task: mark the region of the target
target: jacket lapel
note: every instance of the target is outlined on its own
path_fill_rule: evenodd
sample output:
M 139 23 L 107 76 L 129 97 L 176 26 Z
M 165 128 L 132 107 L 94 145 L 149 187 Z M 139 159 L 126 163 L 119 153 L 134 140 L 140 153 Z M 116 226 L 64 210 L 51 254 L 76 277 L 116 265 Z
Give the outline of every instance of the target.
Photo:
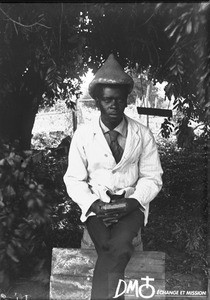
M 99 119 L 96 119 L 98 120 L 93 123 L 93 129 L 94 137 L 96 140 L 105 151 L 111 153 L 112 155 L 112 153 L 109 146 L 103 133 L 99 123 Z
M 126 142 L 124 152 L 121 160 L 117 165 L 116 167 L 119 168 L 126 164 L 128 164 L 132 159 L 135 154 L 136 150 L 139 145 L 140 141 L 140 137 L 138 133 L 138 128 L 135 124 L 130 118 L 126 116 L 126 117 L 128 124 L 128 129 Z

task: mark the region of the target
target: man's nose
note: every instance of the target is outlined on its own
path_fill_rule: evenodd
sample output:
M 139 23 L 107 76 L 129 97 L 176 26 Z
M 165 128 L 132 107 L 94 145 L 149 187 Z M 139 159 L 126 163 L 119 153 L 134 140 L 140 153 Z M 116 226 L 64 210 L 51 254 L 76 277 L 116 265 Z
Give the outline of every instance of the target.
M 116 99 L 112 99 L 111 104 L 111 106 L 117 106 L 117 100 Z

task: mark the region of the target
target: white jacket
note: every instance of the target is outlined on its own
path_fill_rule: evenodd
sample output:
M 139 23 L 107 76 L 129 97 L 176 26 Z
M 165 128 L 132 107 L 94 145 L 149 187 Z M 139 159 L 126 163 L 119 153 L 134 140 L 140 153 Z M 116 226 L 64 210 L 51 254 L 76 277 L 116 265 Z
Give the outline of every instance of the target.
M 106 194 L 107 188 L 115 193 L 120 194 L 126 190 L 126 197 L 136 198 L 145 209 L 145 226 L 147 223 L 149 208 L 149 202 L 153 200 L 159 192 L 162 186 L 162 181 L 161 177 L 163 172 L 161 166 L 156 144 L 153 135 L 149 129 L 137 121 L 125 116 L 128 122 L 128 127 L 126 143 L 123 155 L 121 160 L 117 165 L 99 124 L 99 119 L 95 122 L 83 125 L 78 128 L 75 133 L 72 140 L 69 152 L 69 158 L 68 167 L 64 177 L 64 181 L 66 185 L 67 191 L 72 200 L 78 204 L 82 212 L 80 221 L 85 222 L 87 218 L 85 215 L 89 208 L 95 200 L 100 199 L 105 202 L 110 202 L 110 198 Z

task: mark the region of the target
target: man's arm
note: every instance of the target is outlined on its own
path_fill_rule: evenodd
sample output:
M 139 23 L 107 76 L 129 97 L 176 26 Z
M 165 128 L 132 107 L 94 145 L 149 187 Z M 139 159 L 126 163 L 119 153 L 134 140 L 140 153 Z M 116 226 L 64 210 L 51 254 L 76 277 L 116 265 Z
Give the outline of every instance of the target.
M 146 205 L 155 198 L 161 189 L 162 185 L 162 177 L 163 171 L 161 165 L 159 156 L 156 143 L 152 134 L 150 130 L 145 135 L 144 145 L 143 143 L 143 150 L 140 158 L 139 165 L 139 178 L 136 185 L 135 190 L 133 194 L 128 197 L 131 198 L 135 198 L 145 209 L 145 205 Z
M 83 138 L 80 131 L 78 129 L 74 135 L 71 144 L 69 152 L 68 161 L 68 167 L 66 172 L 64 176 L 64 180 L 67 190 L 68 194 L 72 199 L 72 200 L 78 204 L 82 211 L 81 221 L 83 222 L 87 219 L 85 216 L 91 206 L 98 198 L 97 194 L 93 194 L 88 185 L 87 180 L 88 176 L 87 167 L 87 160 L 84 149 L 81 142 Z

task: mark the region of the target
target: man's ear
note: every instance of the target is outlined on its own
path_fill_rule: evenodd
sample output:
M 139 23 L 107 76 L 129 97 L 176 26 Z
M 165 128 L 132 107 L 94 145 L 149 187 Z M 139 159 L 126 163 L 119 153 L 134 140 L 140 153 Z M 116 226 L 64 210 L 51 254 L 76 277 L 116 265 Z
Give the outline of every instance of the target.
M 126 98 L 125 108 L 126 107 L 128 106 L 128 99 Z
M 99 107 L 99 99 L 97 97 L 93 100 L 95 100 L 95 105 L 98 109 Z

